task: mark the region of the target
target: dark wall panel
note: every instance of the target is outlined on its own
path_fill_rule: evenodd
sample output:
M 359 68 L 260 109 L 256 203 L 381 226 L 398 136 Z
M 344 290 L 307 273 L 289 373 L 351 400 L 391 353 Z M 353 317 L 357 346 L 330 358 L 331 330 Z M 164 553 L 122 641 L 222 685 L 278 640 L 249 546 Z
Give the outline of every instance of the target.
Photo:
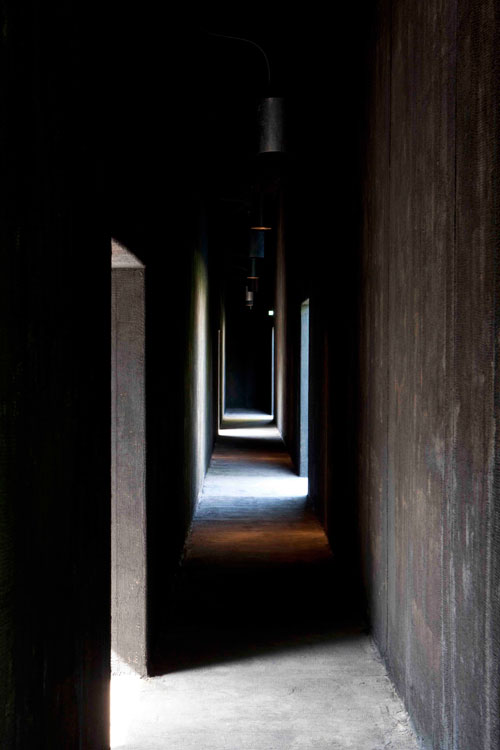
M 178 564 L 211 453 L 215 425 L 213 369 L 217 350 L 219 287 L 208 279 L 217 277 L 208 216 L 213 200 L 214 161 L 220 150 L 214 143 L 211 116 L 219 101 L 210 86 L 218 90 L 219 79 L 211 76 L 210 39 L 197 28 L 197 15 L 179 8 L 169 10 L 170 23 L 177 30 L 172 44 L 166 45 L 156 8 L 145 6 L 139 13 L 122 5 L 113 10 L 112 32 L 109 39 L 111 84 L 108 90 L 116 125 L 109 146 L 109 218 L 113 235 L 147 267 L 145 297 L 146 359 L 146 471 L 148 574 L 148 652 L 153 656 L 169 615 L 170 586 Z M 178 75 L 170 75 L 181 57 L 185 61 Z M 161 94 L 168 78 L 168 98 Z
M 499 313 L 496 280 L 499 243 L 499 109 L 500 101 L 498 9 L 494 2 L 459 2 L 457 32 L 456 157 L 456 195 L 453 305 L 454 323 L 454 375 L 452 395 L 452 513 L 450 519 L 451 542 L 448 557 L 450 592 L 448 620 L 451 638 L 450 691 L 453 701 L 449 713 L 454 739 L 459 738 L 458 747 L 500 747 L 500 606 L 499 568 L 500 552 L 498 486 L 495 482 L 495 467 L 498 463 L 495 442 L 499 412 L 495 395 L 498 375 L 496 358 L 498 317 Z
M 170 599 L 165 594 L 170 588 L 182 551 L 212 451 L 216 413 L 213 402 L 213 386 L 214 348 L 217 342 L 217 326 L 211 315 L 212 307 L 209 286 L 209 258 L 208 239 L 200 200 L 188 191 L 179 198 L 178 212 L 185 216 L 179 232 L 170 234 L 167 240 L 169 253 L 159 253 L 158 249 L 166 240 L 155 216 L 153 229 L 137 235 L 138 256 L 146 261 L 146 388 L 147 481 L 148 595 L 148 651 L 151 657 L 149 667 L 154 670 L 161 636 L 169 616 Z
M 372 41 L 365 159 L 363 260 L 361 297 L 360 492 L 362 537 L 366 548 L 364 570 L 374 634 L 395 682 L 425 742 L 432 748 L 499 748 L 498 525 L 495 489 L 495 440 L 498 405 L 494 399 L 496 376 L 495 334 L 497 317 L 496 270 L 498 202 L 493 185 L 498 178 L 497 120 L 498 91 L 494 84 L 498 53 L 493 4 L 437 0 L 431 4 L 381 3 Z
M 454 7 L 452 2 L 414 8 L 405 3 L 396 3 L 392 12 L 392 42 L 389 257 L 388 262 L 388 467 L 387 504 L 388 638 L 391 666 L 408 695 L 411 689 L 412 710 L 436 733 L 434 706 L 441 701 L 441 681 L 438 667 L 441 656 L 442 558 L 442 530 L 445 448 L 449 414 L 446 409 L 448 365 L 446 361 L 446 297 L 447 255 L 453 245 L 454 167 L 453 91 L 454 55 Z M 409 13 L 413 16 L 413 25 L 408 24 Z
M 368 99 L 371 117 L 366 132 L 366 161 L 364 171 L 365 186 L 377 185 L 375 190 L 369 190 L 364 206 L 362 239 L 364 247 L 360 293 L 365 302 L 360 315 L 360 367 L 366 378 L 361 385 L 361 398 L 359 446 L 359 473 L 362 561 L 374 635 L 381 651 L 385 653 L 387 647 L 388 563 L 388 509 L 386 505 L 388 474 L 387 434 L 388 426 L 388 303 L 387 284 L 389 265 L 389 233 L 390 107 L 391 99 L 390 68 L 391 58 L 389 1 L 381 4 L 381 14 L 374 41 L 372 72 Z
M 110 247 L 100 207 L 97 178 L 106 109 L 97 72 L 100 56 L 96 29 L 89 33 L 77 3 L 54 2 L 41 13 L 36 5 L 2 2 L 3 32 L 0 47 L 2 70 L 0 121 L 2 148 L 0 211 L 1 250 L 0 299 L 0 417 L 1 421 L 0 508 L 2 584 L 0 588 L 0 747 L 5 748 L 60 748 L 103 749 L 109 747 L 110 573 Z
M 284 179 L 282 184 L 279 201 L 276 265 L 276 287 L 275 347 L 276 413 L 277 425 L 290 453 L 294 467 L 299 471 L 300 421 L 300 350 L 301 304 L 308 296 L 308 285 L 306 281 L 309 270 L 309 262 L 303 263 L 299 252 L 300 244 L 299 237 L 303 227 L 295 221 L 302 191 L 298 184 Z
M 285 429 L 287 409 L 286 401 L 287 355 L 286 347 L 287 333 L 287 297 L 285 240 L 284 199 L 282 194 L 279 206 L 278 221 L 276 263 L 275 319 L 275 405 L 277 427 L 282 436 L 286 439 Z

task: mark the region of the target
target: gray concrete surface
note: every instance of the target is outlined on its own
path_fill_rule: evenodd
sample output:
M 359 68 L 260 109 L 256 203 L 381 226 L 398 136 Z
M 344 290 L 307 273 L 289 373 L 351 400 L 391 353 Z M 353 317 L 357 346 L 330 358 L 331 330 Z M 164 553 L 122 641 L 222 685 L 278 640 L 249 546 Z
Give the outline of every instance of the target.
M 145 370 L 145 269 L 143 264 L 123 246 L 112 240 L 112 376 L 111 381 L 112 403 L 111 469 L 112 485 L 112 612 L 112 670 L 118 670 L 123 661 L 141 675 L 146 675 L 147 665 L 146 640 L 146 509 Z
M 112 748 L 127 750 L 190 750 L 295 750 L 311 748 L 318 750 L 381 750 L 385 748 L 408 750 L 418 748 L 407 717 L 368 635 L 358 621 L 342 611 L 349 599 L 341 595 L 337 611 L 324 603 L 325 582 L 337 582 L 337 567 L 321 527 L 306 506 L 307 480 L 296 476 L 275 427 L 234 417 L 227 428 L 221 432 L 202 492 L 175 592 L 174 610 L 167 619 L 163 653 L 157 659 L 159 676 L 142 680 L 132 674 L 112 678 Z
M 202 750 L 293 750 L 312 748 L 316 750 L 386 750 L 412 750 L 418 746 L 411 732 L 406 715 L 367 636 L 361 634 L 342 637 L 323 643 L 316 643 L 270 655 L 263 655 L 145 680 L 134 677 L 113 678 L 112 688 L 113 732 L 113 747 L 129 750 L 188 750 L 193 747 Z

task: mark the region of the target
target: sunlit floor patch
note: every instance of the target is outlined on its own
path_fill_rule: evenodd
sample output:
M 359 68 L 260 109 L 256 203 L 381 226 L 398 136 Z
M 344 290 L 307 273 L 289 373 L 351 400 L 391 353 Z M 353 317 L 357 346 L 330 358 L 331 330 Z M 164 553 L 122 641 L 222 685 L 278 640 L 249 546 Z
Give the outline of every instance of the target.
M 228 428 L 224 427 L 219 430 L 219 435 L 227 437 L 235 437 L 255 439 L 255 438 L 266 439 L 275 439 L 280 437 L 277 428 L 271 426 L 267 427 L 260 427 L 252 426 L 250 427 Z
M 229 428 L 220 433 L 175 583 L 168 591 L 160 634 L 152 660 L 156 676 L 145 680 L 128 676 L 112 678 L 112 750 L 314 750 L 417 750 L 406 714 L 356 614 L 348 615 L 349 586 L 345 586 L 346 572 L 332 554 L 323 529 L 307 503 L 307 479 L 297 476 L 275 426 L 255 420 L 253 429 L 239 412 Z
M 225 412 L 223 417 L 222 424 L 218 431 L 218 435 L 246 438 L 279 438 L 279 433 L 274 424 L 273 416 L 264 412 L 253 410 L 247 411 L 231 409 Z
M 146 688 L 146 683 L 125 664 L 116 653 L 112 652 L 112 674 L 110 694 L 111 738 L 111 748 L 119 748 L 125 746 L 133 730 L 133 725 L 137 718 L 136 708 L 141 692 Z
M 224 415 L 224 422 L 229 422 L 240 421 L 270 423 L 273 421 L 272 415 L 265 412 L 254 410 L 248 410 L 228 409 Z
M 115 750 L 268 750 L 381 750 L 418 750 L 406 712 L 392 690 L 384 669 L 367 636 L 360 633 L 311 642 L 304 646 L 285 648 L 271 654 L 256 654 L 249 658 L 202 667 L 134 683 L 119 677 L 112 688 L 114 710 L 113 721 L 122 720 L 125 731 L 120 734 L 114 729 L 111 747 Z
M 285 498 L 306 500 L 308 490 L 308 479 L 292 475 L 287 475 L 275 477 L 269 476 L 248 476 L 236 486 L 231 478 L 226 475 L 215 475 L 204 489 L 200 502 L 205 503 L 209 492 L 217 491 L 218 495 L 226 497 L 230 500 L 239 497 L 268 498 L 269 504 Z

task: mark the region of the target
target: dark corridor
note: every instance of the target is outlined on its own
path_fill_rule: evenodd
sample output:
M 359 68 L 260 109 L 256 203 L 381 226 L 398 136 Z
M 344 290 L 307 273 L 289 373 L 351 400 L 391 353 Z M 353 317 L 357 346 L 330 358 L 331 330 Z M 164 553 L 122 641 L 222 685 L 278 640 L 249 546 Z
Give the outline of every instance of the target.
M 175 580 L 175 594 L 164 612 L 164 632 L 153 661 L 153 674 L 161 674 L 206 664 L 236 660 L 262 652 L 284 649 L 316 640 L 327 640 L 342 627 L 363 628 L 362 613 L 352 598 L 345 569 L 335 564 L 323 531 L 307 503 L 307 482 L 297 476 L 277 431 L 264 420 L 228 422 L 217 440 L 180 569 Z M 336 595 L 327 601 L 321 593 L 327 585 L 334 588 Z
M 300 464 L 300 304 L 310 299 L 308 450 L 310 507 L 328 540 L 334 562 L 318 572 L 311 621 L 283 605 L 294 627 L 255 642 L 262 659 L 283 656 L 271 643 L 300 640 L 337 614 L 338 585 L 349 601 L 359 603 L 372 640 L 426 750 L 500 750 L 500 581 L 498 283 L 499 58 L 498 15 L 494 0 L 365 0 L 360 4 L 339 3 L 327 12 L 257 3 L 249 7 L 126 6 L 111 0 L 93 9 L 79 0 L 1 1 L 1 127 L 0 440 L 0 745 L 11 750 L 106 750 L 109 746 L 111 567 L 111 238 L 136 257 L 143 282 L 143 370 L 128 405 L 133 413 L 144 407 L 143 436 L 123 421 L 120 447 L 142 446 L 143 543 L 141 670 L 161 651 L 176 574 L 218 434 L 221 409 L 218 374 L 224 362 L 226 406 L 271 411 L 295 472 Z M 317 658 L 312 674 L 323 680 L 311 714 L 319 727 L 338 696 L 329 678 L 334 663 Z M 283 130 L 270 151 L 262 148 L 265 100 L 284 101 Z M 259 585 L 269 612 L 276 604 L 271 587 L 289 588 L 278 566 L 268 579 L 247 580 L 250 601 Z M 119 342 L 133 350 L 133 309 L 124 305 Z M 206 638 L 192 658 L 207 662 L 222 643 Z M 200 704 L 176 704 L 186 721 L 203 714 Z M 236 635 L 226 653 L 241 654 L 247 648 Z M 122 531 L 117 538 L 133 553 L 135 541 Z M 168 673 L 180 687 L 189 670 Z M 279 711 L 280 699 L 269 698 L 268 709 Z M 222 685 L 213 710 L 224 706 Z M 253 659 L 238 661 L 243 676 Z M 268 343 L 274 327 L 274 362 Z M 136 518 L 131 491 L 131 529 Z
M 150 665 L 150 677 L 146 682 L 122 673 L 112 677 L 112 748 L 160 750 L 167 744 L 173 750 L 189 750 L 196 747 L 287 750 L 292 747 L 328 750 L 352 746 L 359 750 L 377 750 L 391 745 L 399 750 L 418 750 L 408 719 L 369 640 L 359 601 L 354 601 L 349 572 L 331 552 L 325 533 L 308 504 L 307 479 L 298 476 L 271 417 L 256 411 L 229 410 L 220 431 L 172 589 L 165 589 L 161 631 Z M 323 597 L 326 586 L 334 593 L 332 598 Z

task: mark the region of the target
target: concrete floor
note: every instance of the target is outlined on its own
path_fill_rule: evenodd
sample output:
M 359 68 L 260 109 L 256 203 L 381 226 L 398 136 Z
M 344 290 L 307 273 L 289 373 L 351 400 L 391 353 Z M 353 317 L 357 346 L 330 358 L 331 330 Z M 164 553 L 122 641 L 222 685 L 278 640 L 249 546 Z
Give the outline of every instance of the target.
M 307 481 L 296 476 L 276 430 L 254 414 L 251 419 L 233 413 L 217 443 L 173 595 L 174 604 L 165 613 L 162 639 L 153 655 L 155 677 L 144 679 L 124 674 L 112 680 L 112 747 L 127 750 L 314 750 L 413 750 L 418 747 L 407 716 L 364 629 L 340 563 L 332 555 L 322 529 L 306 505 Z

